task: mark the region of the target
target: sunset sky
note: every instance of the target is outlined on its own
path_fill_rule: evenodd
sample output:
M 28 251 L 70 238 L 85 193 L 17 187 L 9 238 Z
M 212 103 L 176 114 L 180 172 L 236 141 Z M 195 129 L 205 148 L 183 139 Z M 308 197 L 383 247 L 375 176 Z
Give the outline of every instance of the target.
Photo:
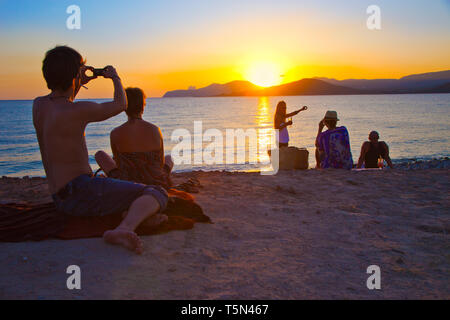
M 186 89 L 190 86 L 201 87 L 214 82 L 223 83 L 234 80 L 248 80 L 269 79 L 265 83 L 283 83 L 314 76 L 338 78 L 397 78 L 410 74 L 450 69 L 450 1 L 445 0 L 369 0 L 334 0 L 306 1 L 271 0 L 147 1 L 47 1 L 22 1 L 0 1 L 0 99 L 30 99 L 48 92 L 41 71 L 42 60 L 46 51 L 58 44 L 68 45 L 78 50 L 87 60 L 88 65 L 100 67 L 110 64 L 116 67 L 125 85 L 142 87 L 148 96 L 157 97 L 169 90 Z M 89 84 L 79 97 L 84 98 L 112 97 L 112 87 L 108 80 L 101 79 Z M 366 27 L 367 6 L 377 4 L 381 9 L 382 30 L 372 31 Z M 66 8 L 74 3 L 81 8 L 81 30 L 67 30 L 66 25 Z

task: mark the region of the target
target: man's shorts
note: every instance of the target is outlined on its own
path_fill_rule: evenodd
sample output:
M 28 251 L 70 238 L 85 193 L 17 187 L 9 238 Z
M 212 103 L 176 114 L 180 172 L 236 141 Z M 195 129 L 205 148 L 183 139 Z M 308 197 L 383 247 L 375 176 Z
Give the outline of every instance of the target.
M 160 212 L 165 209 L 168 201 L 168 195 L 165 189 L 159 186 L 153 186 L 141 184 L 109 178 L 93 177 L 90 175 L 86 174 L 78 177 L 71 181 L 57 193 L 52 196 L 58 211 L 71 216 L 104 216 L 112 214 L 121 213 L 127 211 L 133 202 L 142 195 L 151 195 L 157 200 L 160 206 Z

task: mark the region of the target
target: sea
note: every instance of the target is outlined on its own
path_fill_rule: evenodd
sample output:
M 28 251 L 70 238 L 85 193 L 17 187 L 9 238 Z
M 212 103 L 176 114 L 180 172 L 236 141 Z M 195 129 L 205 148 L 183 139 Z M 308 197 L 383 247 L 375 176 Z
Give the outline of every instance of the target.
M 164 138 L 165 152 L 185 161 L 175 165 L 174 171 L 185 171 L 198 170 L 255 171 L 267 164 L 269 144 L 272 139 L 274 114 L 277 103 L 282 100 L 286 101 L 289 113 L 306 105 L 308 109 L 293 118 L 293 126 L 289 127 L 290 145 L 308 149 L 310 167 L 315 167 L 314 146 L 319 123 L 328 109 L 338 111 L 339 124 L 347 127 L 350 136 L 352 153 L 354 161 L 358 160 L 362 143 L 367 140 L 370 131 L 375 130 L 379 132 L 381 140 L 388 142 L 391 158 L 396 162 L 438 159 L 450 156 L 450 94 L 401 94 L 397 95 L 364 95 L 261 97 L 169 98 L 149 98 L 143 117 L 161 128 Z M 45 176 L 32 119 L 32 100 L 2 100 L 0 104 L 0 176 L 20 177 L 25 176 Z M 102 122 L 89 124 L 86 129 L 86 139 L 89 152 L 89 160 L 94 171 L 98 168 L 94 158 L 95 151 L 102 150 L 111 153 L 109 142 L 109 135 L 112 129 L 127 121 L 127 116 L 123 113 Z M 240 144 L 237 140 L 227 144 L 227 133 L 239 130 L 256 134 L 257 143 L 250 139 Z M 237 155 L 244 152 L 246 157 L 226 158 L 227 154 Z M 100 99 L 92 101 L 100 102 L 109 101 Z

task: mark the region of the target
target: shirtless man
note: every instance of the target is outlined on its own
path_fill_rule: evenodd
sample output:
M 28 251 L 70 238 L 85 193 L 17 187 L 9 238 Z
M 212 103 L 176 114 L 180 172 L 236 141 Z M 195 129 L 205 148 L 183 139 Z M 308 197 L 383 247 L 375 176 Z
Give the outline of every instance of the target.
M 387 144 L 383 141 L 379 141 L 379 135 L 377 131 L 371 131 L 368 137 L 369 141 L 365 141 L 362 146 L 360 156 L 358 162 L 357 168 L 361 168 L 364 163 L 365 168 L 378 168 L 378 161 L 380 158 L 386 160 L 386 161 L 390 168 L 394 168 L 394 166 L 389 155 L 389 148 Z
M 120 79 L 115 69 L 111 66 L 106 67 L 102 76 L 112 80 L 114 87 L 114 101 L 99 103 L 85 101 L 73 102 L 82 84 L 86 84 L 95 77 L 88 77 L 85 72 L 94 68 L 85 66 L 85 62 L 76 50 L 63 46 L 48 51 L 43 62 L 43 74 L 51 93 L 45 96 L 36 98 L 33 105 L 33 120 L 50 191 L 57 208 L 62 213 L 75 216 L 103 216 L 117 213 L 127 212 L 122 222 L 116 229 L 105 232 L 103 237 L 106 242 L 123 246 L 141 255 L 143 248 L 142 243 L 134 231 L 144 220 L 155 216 L 167 206 L 168 196 L 165 190 L 157 186 L 150 186 L 106 178 L 93 177 L 92 170 L 89 163 L 85 137 L 85 129 L 88 123 L 103 121 L 120 113 L 127 108 L 126 96 Z

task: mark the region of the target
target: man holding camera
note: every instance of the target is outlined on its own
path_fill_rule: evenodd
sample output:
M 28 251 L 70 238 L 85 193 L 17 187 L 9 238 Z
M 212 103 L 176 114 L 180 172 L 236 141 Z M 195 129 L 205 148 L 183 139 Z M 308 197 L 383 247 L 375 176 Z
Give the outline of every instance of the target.
M 95 71 L 92 67 L 87 67 L 80 54 L 72 48 L 61 46 L 48 51 L 43 62 L 43 74 L 51 93 L 46 96 L 35 98 L 33 106 L 33 120 L 50 191 L 57 208 L 62 213 L 75 216 L 101 216 L 125 212 L 124 219 L 116 229 L 105 232 L 103 237 L 106 242 L 123 246 L 139 254 L 143 252 L 142 243 L 134 231 L 145 220 L 157 224 L 168 218 L 160 213 L 167 206 L 168 196 L 165 190 L 158 186 L 150 186 L 107 178 L 94 177 L 89 163 L 85 137 L 85 129 L 88 123 L 103 121 L 120 113 L 127 108 L 126 96 L 119 76 L 113 66 L 108 66 L 100 73 L 104 77 L 112 80 L 114 87 L 114 101 L 99 103 L 86 101 L 74 102 L 80 87 L 97 77 L 98 68 L 91 78 L 85 74 L 87 70 Z

